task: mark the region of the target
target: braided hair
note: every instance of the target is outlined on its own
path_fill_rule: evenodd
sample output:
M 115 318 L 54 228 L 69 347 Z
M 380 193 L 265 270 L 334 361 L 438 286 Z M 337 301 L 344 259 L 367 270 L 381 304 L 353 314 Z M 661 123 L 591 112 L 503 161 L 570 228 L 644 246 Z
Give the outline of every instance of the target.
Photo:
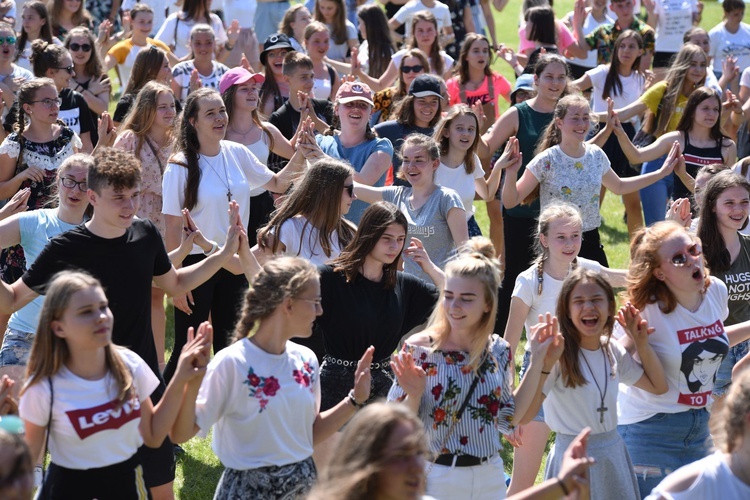
M 36 78 L 26 82 L 21 85 L 16 94 L 18 102 L 17 115 L 16 121 L 13 127 L 18 136 L 18 141 L 20 149 L 16 164 L 16 172 L 18 169 L 19 165 L 23 165 L 23 157 L 26 139 L 23 134 L 26 127 L 26 112 L 23 105 L 33 105 L 39 90 L 45 87 L 50 87 L 56 90 L 55 82 L 49 78 Z

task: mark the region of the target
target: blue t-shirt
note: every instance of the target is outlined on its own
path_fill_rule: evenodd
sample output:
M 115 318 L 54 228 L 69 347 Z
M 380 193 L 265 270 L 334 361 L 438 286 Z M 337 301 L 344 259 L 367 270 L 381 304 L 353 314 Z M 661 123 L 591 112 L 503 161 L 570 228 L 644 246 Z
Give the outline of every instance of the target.
M 377 138 L 359 144 L 353 147 L 347 148 L 342 146 L 338 136 L 329 136 L 317 135 L 316 140 L 322 151 L 326 154 L 331 157 L 349 162 L 356 172 L 360 172 L 368 159 L 373 154 L 381 151 L 391 156 L 393 155 L 393 147 L 389 139 Z M 368 204 L 359 200 L 355 200 L 352 204 L 346 218 L 353 223 L 358 224 Z M 385 174 L 372 186 L 383 186 L 385 182 Z
M 26 270 L 34 262 L 50 240 L 54 237 L 77 226 L 61 221 L 57 216 L 57 209 L 41 209 L 20 213 L 19 220 L 20 243 L 24 250 L 26 261 Z M 45 296 L 40 296 L 13 314 L 9 320 L 8 327 L 25 332 L 35 332 L 38 324 L 39 316 Z

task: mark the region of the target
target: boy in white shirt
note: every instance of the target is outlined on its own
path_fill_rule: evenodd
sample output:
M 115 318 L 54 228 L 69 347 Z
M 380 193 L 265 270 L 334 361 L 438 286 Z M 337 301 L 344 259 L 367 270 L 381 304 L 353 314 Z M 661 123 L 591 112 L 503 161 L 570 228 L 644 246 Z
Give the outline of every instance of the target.
M 449 7 L 446 4 L 436 0 L 409 0 L 388 22 L 391 29 L 391 33 L 395 40 L 400 41 L 407 39 L 411 36 L 411 21 L 413 16 L 418 12 L 426 10 L 430 11 L 436 18 L 438 26 L 438 31 L 443 35 L 440 40 L 442 48 L 453 42 L 455 38 L 453 30 Z M 407 28 L 403 37 L 394 31 L 402 25 Z
M 750 66 L 750 25 L 741 22 L 746 8 L 743 0 L 724 0 L 722 4 L 724 12 L 724 21 L 709 31 L 711 49 L 709 54 L 712 58 L 712 67 L 718 79 L 722 76 L 722 60 L 728 56 L 734 56 L 737 60 L 737 67 L 744 68 Z

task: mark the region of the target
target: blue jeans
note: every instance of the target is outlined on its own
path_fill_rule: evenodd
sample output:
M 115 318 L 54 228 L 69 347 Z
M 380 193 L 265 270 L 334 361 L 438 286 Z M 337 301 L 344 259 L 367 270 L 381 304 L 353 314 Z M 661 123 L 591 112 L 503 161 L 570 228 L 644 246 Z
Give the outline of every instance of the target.
M 656 222 L 664 220 L 667 208 L 667 202 L 672 195 L 674 184 L 673 173 L 666 177 L 657 181 L 653 184 L 640 190 L 640 196 L 644 214 L 645 225 L 649 226 Z M 641 174 L 642 175 L 659 170 L 662 166 L 666 158 L 666 155 L 655 160 L 644 163 L 642 167 Z
M 738 361 L 748 354 L 750 345 L 750 340 L 746 340 L 734 346 L 730 347 L 728 354 L 722 362 L 717 373 L 713 394 L 720 396 L 725 396 L 729 389 L 732 379 L 732 370 Z
M 659 413 L 644 421 L 627 425 L 619 425 L 617 429 L 624 440 L 631 456 L 638 482 L 641 497 L 646 498 L 649 494 L 667 475 L 683 466 L 703 458 L 711 453 L 712 442 L 708 428 L 709 414 L 706 409 L 692 409 L 678 413 Z
M 531 351 L 525 351 L 524 355 L 521 369 L 519 375 L 519 381 L 523 378 L 530 365 L 531 359 Z M 536 416 L 531 420 L 538 422 L 544 422 L 544 413 L 543 406 L 541 406 Z

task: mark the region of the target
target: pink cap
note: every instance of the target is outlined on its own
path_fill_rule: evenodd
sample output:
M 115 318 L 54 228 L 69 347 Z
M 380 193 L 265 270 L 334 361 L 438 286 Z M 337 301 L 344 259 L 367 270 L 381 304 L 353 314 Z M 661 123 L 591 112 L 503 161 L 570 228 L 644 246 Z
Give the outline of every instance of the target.
M 375 106 L 372 100 L 372 92 L 368 85 L 357 81 L 353 82 L 344 82 L 339 88 L 336 95 L 336 102 L 341 104 L 358 100 L 366 102 L 371 106 Z
M 241 67 L 235 67 L 230 70 L 221 77 L 219 86 L 219 90 L 222 94 L 229 88 L 234 85 L 240 85 L 248 82 L 252 80 L 258 83 L 264 83 L 265 77 L 259 73 L 252 73 Z

